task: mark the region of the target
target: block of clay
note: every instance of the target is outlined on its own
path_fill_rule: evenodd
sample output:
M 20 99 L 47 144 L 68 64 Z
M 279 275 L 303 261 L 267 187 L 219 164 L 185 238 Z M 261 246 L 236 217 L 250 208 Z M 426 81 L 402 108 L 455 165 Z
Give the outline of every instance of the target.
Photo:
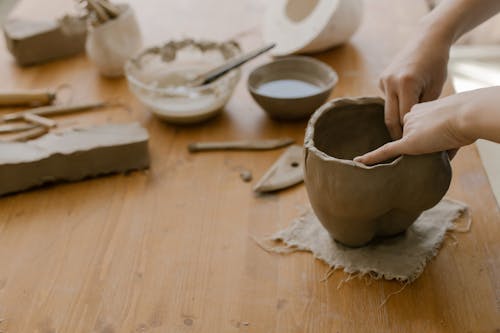
M 131 124 L 117 124 L 69 130 L 58 133 L 52 133 L 28 142 L 0 142 L 0 195 L 22 191 L 49 183 L 64 181 L 76 181 L 92 177 L 109 174 L 149 168 L 148 132 L 136 122 Z
M 74 55 L 84 51 L 87 31 L 86 26 L 86 22 L 82 19 L 70 16 L 66 16 L 61 19 L 54 21 L 39 21 L 20 19 L 9 19 L 5 24 L 3 28 L 7 47 L 16 60 L 19 65 L 24 66 L 39 64 L 44 62 Z

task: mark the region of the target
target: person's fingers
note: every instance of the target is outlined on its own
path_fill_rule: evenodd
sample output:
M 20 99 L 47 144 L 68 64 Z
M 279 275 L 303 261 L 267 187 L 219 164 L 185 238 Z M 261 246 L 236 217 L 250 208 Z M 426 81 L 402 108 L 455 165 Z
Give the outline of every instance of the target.
M 414 87 L 408 84 L 404 84 L 400 86 L 398 97 L 399 103 L 399 111 L 400 121 L 403 126 L 404 124 L 404 119 L 405 115 L 409 112 L 413 106 L 419 102 L 419 94 L 414 93 Z
M 420 97 L 420 103 L 433 101 L 435 100 L 440 96 L 441 92 L 442 89 L 432 88 L 431 89 L 427 89 L 423 91 Z
M 459 149 L 458 148 L 456 149 L 452 149 L 447 151 L 448 156 L 450 160 L 454 160 L 453 159 L 456 155 Z
M 386 84 L 386 96 L 384 116 L 384 120 L 387 128 L 392 139 L 396 140 L 401 138 L 403 133 L 399 113 L 399 107 L 398 96 L 390 90 Z
M 383 162 L 399 155 L 401 155 L 402 150 L 401 149 L 404 143 L 402 139 L 397 141 L 390 142 L 386 144 L 371 152 L 365 154 L 361 156 L 355 157 L 354 160 L 356 162 L 362 163 L 366 165 L 372 165 Z
M 385 95 L 386 90 L 385 92 L 385 86 L 384 81 L 386 80 L 382 78 L 382 79 L 379 80 L 379 88 Z

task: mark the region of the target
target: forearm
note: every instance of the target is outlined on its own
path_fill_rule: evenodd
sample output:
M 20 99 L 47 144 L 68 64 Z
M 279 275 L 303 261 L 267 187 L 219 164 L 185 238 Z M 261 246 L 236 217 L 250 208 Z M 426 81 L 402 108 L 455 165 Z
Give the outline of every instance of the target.
M 479 139 L 483 139 L 500 143 L 500 86 L 493 87 L 475 90 L 470 92 L 470 103 L 466 102 L 459 115 L 459 123 L 460 131 L 462 132 L 472 141 Z
M 422 23 L 424 33 L 423 37 L 438 41 L 442 43 L 446 43 L 450 46 L 459 38 L 467 32 L 496 14 L 500 11 L 500 0 L 443 0 L 433 11 L 423 18 Z

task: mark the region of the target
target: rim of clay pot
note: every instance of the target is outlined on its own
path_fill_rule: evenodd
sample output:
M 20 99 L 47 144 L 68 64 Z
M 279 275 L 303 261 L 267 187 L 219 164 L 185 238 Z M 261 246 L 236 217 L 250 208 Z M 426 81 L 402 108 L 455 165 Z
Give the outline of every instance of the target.
M 275 100 L 279 100 L 292 101 L 313 98 L 322 94 L 328 91 L 332 91 L 337 84 L 339 79 L 336 71 L 332 68 L 323 62 L 309 56 L 285 56 L 271 61 L 263 64 L 253 70 L 249 75 L 247 81 L 247 88 L 251 93 L 267 98 Z M 257 86 L 251 83 L 251 79 L 260 71 L 268 67 L 280 62 L 289 62 L 287 61 L 308 62 L 322 69 L 329 78 L 329 82 L 322 82 L 326 85 L 318 88 L 322 89 L 317 93 L 311 95 L 296 97 L 279 97 L 263 95 L 258 92 L 258 84 Z
M 384 105 L 385 103 L 383 99 L 379 97 L 354 97 L 350 98 L 338 98 L 330 101 L 321 106 L 311 117 L 308 123 L 305 136 L 304 147 L 307 151 L 309 151 L 325 161 L 335 161 L 347 165 L 364 169 L 372 169 L 386 167 L 395 167 L 405 156 L 401 155 L 392 161 L 387 163 L 383 163 L 372 165 L 367 165 L 347 159 L 340 159 L 327 154 L 316 147 L 314 143 L 314 135 L 315 125 L 318 119 L 326 112 L 335 107 L 338 107 L 352 105 L 360 105 L 373 104 Z

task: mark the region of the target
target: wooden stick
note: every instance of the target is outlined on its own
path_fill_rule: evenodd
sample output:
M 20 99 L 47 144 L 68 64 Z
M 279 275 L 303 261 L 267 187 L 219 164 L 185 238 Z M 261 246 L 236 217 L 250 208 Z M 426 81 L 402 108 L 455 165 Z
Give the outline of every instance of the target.
M 110 2 L 106 0 L 96 0 L 101 7 L 105 10 L 111 19 L 113 19 L 119 16 L 120 14 L 120 8 Z
M 37 138 L 47 133 L 48 133 L 49 129 L 43 126 L 36 126 L 36 127 L 30 130 L 25 131 L 21 133 L 11 137 L 8 139 L 3 141 L 7 141 L 12 142 L 12 141 L 21 142 L 29 141 L 29 140 Z
M 0 90 L 0 106 L 14 106 L 45 105 L 49 105 L 54 101 L 56 97 L 55 93 L 43 90 L 14 90 L 10 91 L 6 90 Z
M 215 142 L 200 142 L 189 144 L 188 149 L 191 152 L 211 151 L 222 150 L 269 150 L 281 148 L 289 145 L 295 142 L 290 138 L 279 138 L 281 139 L 261 140 L 251 140 L 237 141 Z
M 56 121 L 53 120 L 48 118 L 43 117 L 33 113 L 25 113 L 22 118 L 28 122 L 38 125 L 43 126 L 50 129 L 56 127 L 57 125 Z
M 16 112 L 4 115 L 5 116 L 0 117 L 0 122 L 4 122 L 9 121 L 23 119 L 25 114 L 28 113 L 34 114 L 42 116 L 56 115 L 72 113 L 85 111 L 104 107 L 108 105 L 107 103 L 103 102 L 95 102 L 93 103 L 88 103 L 70 106 L 63 105 L 59 105 L 40 107 L 31 109 L 24 111 Z
M 90 6 L 95 13 L 98 19 L 101 23 L 103 23 L 107 22 L 110 18 L 102 6 L 95 0 L 87 0 L 88 5 Z
M 12 124 L 0 125 L 0 134 L 5 133 L 10 133 L 23 131 L 32 129 L 39 126 L 39 125 L 20 123 L 22 124 Z

